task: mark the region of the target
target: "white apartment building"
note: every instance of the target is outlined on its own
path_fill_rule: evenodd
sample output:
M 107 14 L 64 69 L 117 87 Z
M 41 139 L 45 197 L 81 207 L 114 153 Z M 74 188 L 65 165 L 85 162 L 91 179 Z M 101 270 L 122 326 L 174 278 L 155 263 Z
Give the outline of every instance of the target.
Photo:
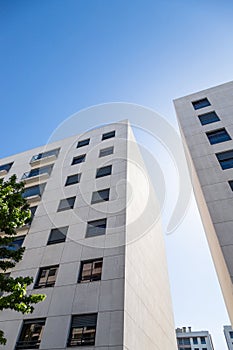
M 185 328 L 187 327 L 183 327 L 181 328 L 177 328 L 176 331 L 177 342 L 178 346 L 178 350 L 214 350 L 214 349 L 211 336 L 208 331 L 192 331 L 191 327 Z
M 225 84 L 198 92 L 175 100 L 174 103 L 184 143 L 192 181 L 197 202 L 211 252 L 231 322 L 233 325 L 233 209 L 233 102 L 233 81 Z
M 25 181 L 26 187 L 24 195 L 30 203 L 33 218 L 32 223 L 19 231 L 16 246 L 22 245 L 26 247 L 23 259 L 9 273 L 13 276 L 31 276 L 35 279 L 28 291 L 35 293 L 45 293 L 47 297 L 45 301 L 36 305 L 33 314 L 25 315 L 8 310 L 0 312 L 0 329 L 3 329 L 8 340 L 4 350 L 36 349 L 53 350 L 62 350 L 83 347 L 87 350 L 177 350 L 163 236 L 159 220 L 155 220 L 159 215 L 159 208 L 130 125 L 127 121 L 104 126 L 51 144 L 1 159 L 0 165 L 0 176 L 7 179 L 13 174 Z
M 233 350 L 233 328 L 230 326 L 224 326 L 224 329 L 223 329 L 225 337 L 227 344 L 229 350 Z

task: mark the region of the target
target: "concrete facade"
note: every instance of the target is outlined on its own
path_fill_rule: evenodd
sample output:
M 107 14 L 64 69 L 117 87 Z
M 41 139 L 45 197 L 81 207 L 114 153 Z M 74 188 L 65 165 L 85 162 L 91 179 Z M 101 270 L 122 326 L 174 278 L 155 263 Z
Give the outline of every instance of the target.
M 230 326 L 224 326 L 224 329 L 223 329 L 227 345 L 229 350 L 233 350 L 233 328 Z
M 4 350 L 36 348 L 47 350 L 65 350 L 71 345 L 75 348 L 84 345 L 86 350 L 137 350 L 141 349 L 176 350 L 176 344 L 172 309 L 163 238 L 159 218 L 159 209 L 129 123 L 125 121 L 106 126 L 35 149 L 2 159 L 0 163 L 0 175 L 8 178 L 15 173 L 20 180 L 23 176 L 27 187 L 45 184 L 44 192 L 39 196 L 32 191 L 28 200 L 32 207 L 37 207 L 31 225 L 19 231 L 19 236 L 26 235 L 23 244 L 26 248 L 23 259 L 10 272 L 12 276 L 32 276 L 35 283 L 28 289 L 34 293 L 45 293 L 47 297 L 45 301 L 35 306 L 33 314 L 23 316 L 18 313 L 7 310 L 0 313 L 0 329 L 3 329 L 8 340 Z M 71 329 L 76 329 L 79 316 L 96 315 L 97 319 L 94 340 L 94 344 L 74 344 L 79 334 L 72 335 L 73 345 L 69 341 Z M 37 347 L 22 342 L 23 324 L 44 320 L 43 331 L 39 332 Z M 94 259 L 103 261 L 100 277 L 85 283 L 79 282 L 83 266 Z M 87 234 L 88 222 L 106 219 L 106 230 L 94 235 L 92 230 Z M 67 228 L 65 240 L 51 244 L 51 229 Z M 95 178 L 97 169 L 112 166 L 110 175 Z M 108 189 L 109 200 L 101 201 L 92 193 Z M 66 186 L 68 176 L 80 174 L 78 183 Z M 68 210 L 64 210 L 65 203 L 60 200 L 69 198 L 75 200 L 73 207 Z M 52 170 L 47 168 L 44 173 L 29 175 L 31 170 L 40 168 L 53 165 Z M 51 277 L 43 270 L 49 267 L 56 269 L 56 275 Z M 55 154 L 48 153 L 46 157 L 35 156 L 56 149 L 60 151 Z M 111 135 L 102 141 L 103 134 L 115 131 L 115 135 Z M 85 161 L 78 163 L 76 158 L 85 154 Z M 4 165 L 13 163 L 8 171 L 1 169 Z M 48 285 L 49 277 L 55 282 L 54 286 Z M 77 148 L 78 141 L 83 141 L 89 139 Z M 69 178 L 70 182 L 77 180 L 77 176 Z M 42 283 L 46 277 L 47 285 Z M 100 151 L 106 155 L 100 157 Z
M 233 191 L 230 185 L 230 181 L 233 180 L 233 163 L 229 152 L 227 156 L 224 152 L 233 150 L 233 125 L 232 121 L 233 109 L 233 81 L 225 84 L 195 93 L 175 100 L 174 103 L 183 139 L 192 182 L 200 213 L 215 266 L 231 322 L 233 325 L 233 232 L 232 228 L 233 216 Z
M 177 342 L 178 346 L 178 350 L 214 350 L 214 349 L 211 336 L 208 331 L 192 331 L 191 327 L 185 328 L 187 327 L 183 327 L 181 328 L 177 328 L 176 331 Z

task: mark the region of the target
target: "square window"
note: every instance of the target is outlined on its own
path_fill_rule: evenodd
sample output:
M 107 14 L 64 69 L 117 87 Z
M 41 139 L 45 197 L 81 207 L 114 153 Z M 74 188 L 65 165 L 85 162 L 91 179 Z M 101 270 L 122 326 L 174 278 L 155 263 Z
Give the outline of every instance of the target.
M 202 344 L 206 344 L 206 340 L 205 337 L 200 337 L 201 343 Z
M 80 182 L 81 174 L 81 173 L 77 174 L 76 174 L 68 176 L 66 180 L 65 186 L 67 186 L 75 184 Z
M 9 171 L 11 168 L 13 164 L 13 162 L 9 163 L 3 165 L 0 165 L 0 172 L 7 172 L 5 173 L 9 172 Z
M 46 319 L 44 318 L 39 318 L 41 319 L 36 319 L 24 320 L 19 339 L 16 344 L 16 350 L 23 349 L 32 349 L 39 348 Z
M 62 199 L 59 204 L 58 210 L 57 210 L 58 212 L 67 210 L 72 209 L 73 209 L 76 197 L 69 197 L 71 198 Z
M 86 261 L 81 262 L 81 266 L 79 276 L 78 282 L 81 283 L 91 282 L 101 280 L 102 268 L 103 262 L 103 258 L 100 258 L 98 259 Z
M 89 145 L 90 141 L 90 138 L 84 140 L 78 141 L 77 148 L 83 147 L 84 146 Z
M 220 129 L 209 132 L 206 133 L 206 134 L 209 140 L 210 144 L 214 144 L 224 142 L 230 140 L 231 140 L 231 138 L 227 132 L 225 128 Z
M 82 154 L 84 155 L 77 156 L 73 158 L 71 166 L 72 165 L 74 165 L 79 164 L 83 162 L 85 162 L 86 154 Z
M 104 133 L 102 136 L 102 140 L 104 140 L 115 137 L 115 131 L 109 131 L 111 132 Z
M 192 104 L 195 110 L 197 110 L 211 105 L 208 99 L 206 98 L 201 99 L 196 101 L 193 101 Z
M 99 157 L 103 157 L 113 154 L 114 148 L 113 146 L 109 147 L 108 147 L 100 150 L 99 155 Z
M 218 116 L 215 111 L 214 111 L 200 115 L 198 115 L 198 117 L 202 125 L 204 125 L 220 121 L 219 117 Z
M 72 316 L 71 327 L 68 341 L 67 346 L 92 346 L 95 344 L 95 340 L 97 321 L 97 313 L 92 314 L 78 315 Z
M 38 277 L 37 278 L 34 288 L 42 288 L 53 287 L 55 284 L 58 268 L 59 266 L 57 265 L 55 266 L 43 267 L 39 269 Z
M 105 201 L 109 201 L 109 199 L 110 189 L 108 188 L 109 189 L 105 189 L 97 191 L 92 193 L 92 197 L 91 204 L 93 204 Z
M 105 218 L 103 219 L 91 221 L 88 222 L 87 225 L 86 237 L 91 237 L 100 235 L 104 235 L 106 231 L 106 229 L 107 219 Z
M 55 244 L 63 242 L 65 242 L 66 238 L 66 235 L 68 230 L 68 226 L 64 226 L 66 227 L 55 228 L 51 230 L 47 245 Z
M 112 169 L 112 165 L 107 166 L 103 167 L 97 169 L 96 174 L 96 178 L 98 178 L 106 176 L 111 175 Z
M 41 197 L 45 188 L 45 184 L 46 186 L 45 182 L 44 184 L 38 185 L 33 186 L 25 188 L 25 189 L 22 195 L 23 198 L 26 198 L 34 196 L 39 196 Z
M 216 154 L 216 156 L 219 162 L 221 167 L 223 170 L 233 168 L 233 150 L 228 150 L 230 151 L 227 151 Z

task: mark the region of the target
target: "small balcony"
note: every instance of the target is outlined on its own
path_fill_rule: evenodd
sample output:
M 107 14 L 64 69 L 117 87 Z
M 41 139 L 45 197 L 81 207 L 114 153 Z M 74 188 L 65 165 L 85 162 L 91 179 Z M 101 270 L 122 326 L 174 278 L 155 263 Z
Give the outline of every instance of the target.
M 33 169 L 31 171 L 23 173 L 22 179 L 26 185 L 27 184 L 43 182 L 48 179 L 51 173 L 53 166 L 54 165 L 50 165 L 44 167 Z
M 60 149 L 58 149 L 60 148 L 49 151 L 44 152 L 33 156 L 30 162 L 31 167 L 35 167 L 40 165 L 53 163 L 57 159 Z

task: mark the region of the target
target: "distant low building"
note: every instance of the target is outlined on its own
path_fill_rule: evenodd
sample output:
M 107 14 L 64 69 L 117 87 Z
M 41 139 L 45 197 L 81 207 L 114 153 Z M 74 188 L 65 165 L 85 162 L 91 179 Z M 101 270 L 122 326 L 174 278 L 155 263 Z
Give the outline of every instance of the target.
M 230 326 L 224 326 L 224 333 L 228 347 L 229 350 L 233 350 L 233 328 Z
M 176 331 L 177 342 L 178 346 L 178 350 L 214 350 L 214 349 L 211 336 L 208 331 L 192 331 L 191 327 L 183 327 L 181 328 L 177 328 Z

